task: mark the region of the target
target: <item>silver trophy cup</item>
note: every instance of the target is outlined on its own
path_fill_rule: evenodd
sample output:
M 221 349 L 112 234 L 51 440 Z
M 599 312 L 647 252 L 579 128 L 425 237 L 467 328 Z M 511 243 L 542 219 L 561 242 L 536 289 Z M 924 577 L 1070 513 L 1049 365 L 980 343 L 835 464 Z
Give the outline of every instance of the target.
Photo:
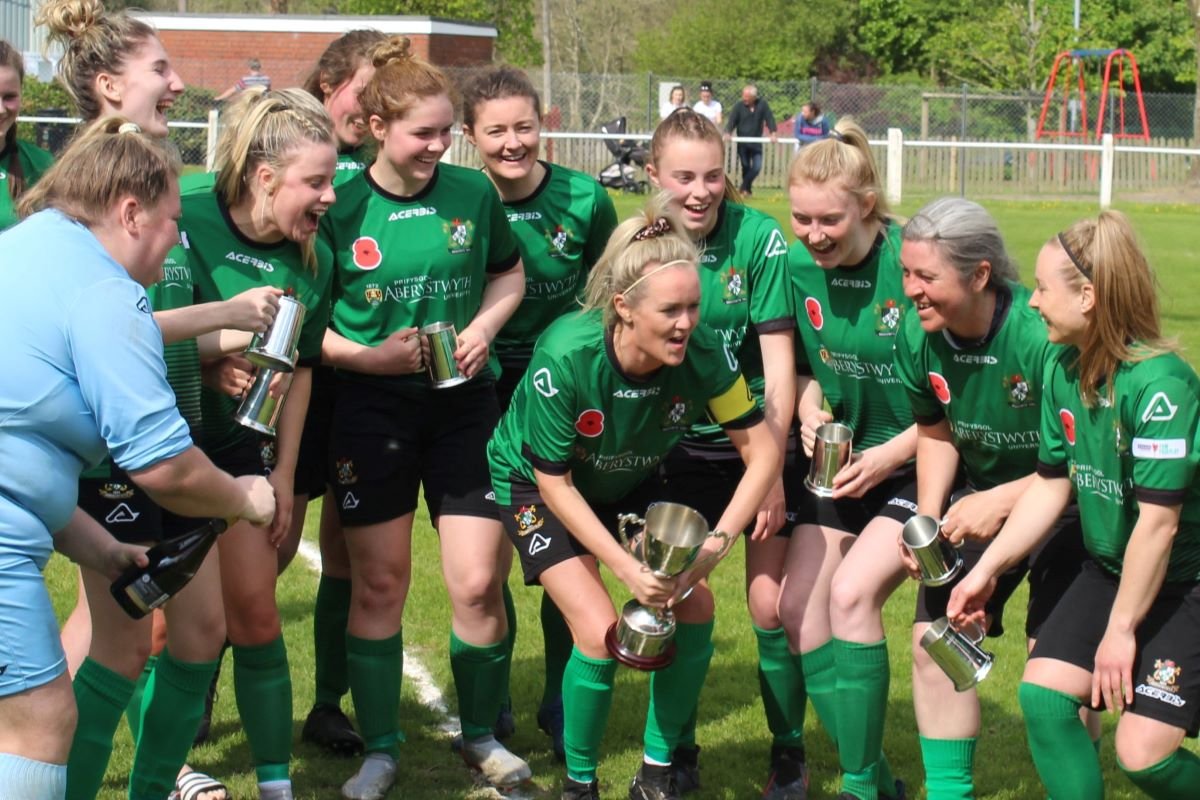
M 826 498 L 833 496 L 833 478 L 851 460 L 853 432 L 848 426 L 835 422 L 821 424 L 815 431 L 815 440 L 809 473 L 804 482 L 805 487 L 819 497 Z
M 655 574 L 661 577 L 675 577 L 695 565 L 701 548 L 710 537 L 722 539 L 722 549 L 711 556 L 712 560 L 718 559 L 730 541 L 728 535 L 718 531 L 710 532 L 707 522 L 701 514 L 687 506 L 668 502 L 660 502 L 649 505 L 644 519 L 634 514 L 622 514 L 618 520 L 618 536 L 629 552 Z M 612 625 L 606 635 L 606 646 L 616 659 L 627 666 L 646 671 L 661 669 L 673 661 L 675 648 L 673 638 L 676 625 L 673 613 L 668 609 L 649 608 L 631 599 L 624 606 L 617 622 Z M 640 526 L 642 531 L 630 539 L 625 530 L 631 524 Z
M 958 692 L 966 691 L 974 687 L 988 675 L 994 663 L 994 655 L 980 648 L 984 635 L 983 626 L 971 625 L 975 630 L 970 634 L 953 628 L 947 617 L 942 617 L 931 624 L 921 638 L 920 645 L 945 674 L 950 678 Z
M 290 372 L 295 369 L 297 348 L 306 312 L 305 306 L 293 297 L 285 295 L 279 298 L 279 308 L 271 327 L 264 333 L 256 333 L 245 353 L 247 360 L 261 368 L 267 368 L 280 372 Z
M 434 388 L 441 389 L 456 386 L 470 380 L 459 370 L 454 354 L 458 346 L 457 332 L 452 322 L 438 322 L 420 328 L 419 333 L 424 339 L 428 347 L 427 368 Z
M 904 525 L 902 531 L 902 540 L 920 569 L 922 584 L 932 587 L 941 586 L 953 580 L 963 568 L 963 558 L 956 548 L 941 532 L 940 522 L 935 518 L 925 515 L 913 515 Z
M 282 371 L 260 366 L 256 371 L 251 384 L 244 392 L 234 417 L 239 424 L 272 437 L 276 435 L 276 425 L 282 410 L 286 395 L 275 397 L 269 391 L 275 376 Z

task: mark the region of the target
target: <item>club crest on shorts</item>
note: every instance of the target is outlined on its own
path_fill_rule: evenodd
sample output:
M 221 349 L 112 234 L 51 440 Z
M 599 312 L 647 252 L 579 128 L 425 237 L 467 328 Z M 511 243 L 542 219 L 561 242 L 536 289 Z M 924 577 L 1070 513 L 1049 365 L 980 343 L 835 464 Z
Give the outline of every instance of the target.
M 130 498 L 135 494 L 132 487 L 127 484 L 119 482 L 106 482 L 98 490 L 101 497 L 106 499 L 115 500 L 122 500 Z
M 1153 672 L 1147 678 L 1147 682 L 1150 686 L 1174 693 L 1178 693 L 1177 680 L 1183 670 L 1171 659 L 1156 659 Z
M 513 515 L 518 527 L 517 534 L 523 537 L 543 527 L 545 521 L 543 517 L 539 516 L 536 505 L 531 505 L 527 506 L 521 506 L 517 513 Z
M 548 253 L 553 258 L 563 257 L 578 249 L 577 246 L 578 236 L 568 227 L 558 223 L 552 230 L 545 231 L 544 236 L 549 246 Z
M 335 465 L 337 480 L 340 485 L 351 485 L 357 482 L 357 476 L 355 472 L 353 460 L 349 458 L 342 458 L 337 460 Z
M 275 466 L 277 460 L 276 443 L 274 439 L 264 439 L 260 441 L 259 453 L 260 459 L 264 467 L 271 468 Z
M 876 321 L 875 330 L 877 336 L 895 336 L 901 316 L 901 310 L 894 299 L 889 298 L 882 304 L 875 304 Z
M 1022 374 L 1017 373 L 1003 378 L 1003 386 L 1006 393 L 1006 400 L 1009 406 L 1015 409 L 1033 407 L 1037 403 L 1031 396 L 1030 386 Z
M 1177 681 L 1183 670 L 1171 659 L 1155 659 L 1153 672 L 1146 677 L 1146 682 L 1138 685 L 1135 689 L 1135 693 L 1141 696 L 1148 697 L 1181 709 L 1188 702 L 1180 696 Z
M 463 220 L 457 217 L 443 224 L 443 229 L 448 238 L 448 251 L 452 254 L 463 254 L 471 251 L 473 243 L 475 226 L 471 220 Z
M 723 288 L 723 300 L 725 304 L 733 304 L 746 302 L 745 283 L 745 271 L 731 265 L 728 270 L 721 273 L 720 277 Z

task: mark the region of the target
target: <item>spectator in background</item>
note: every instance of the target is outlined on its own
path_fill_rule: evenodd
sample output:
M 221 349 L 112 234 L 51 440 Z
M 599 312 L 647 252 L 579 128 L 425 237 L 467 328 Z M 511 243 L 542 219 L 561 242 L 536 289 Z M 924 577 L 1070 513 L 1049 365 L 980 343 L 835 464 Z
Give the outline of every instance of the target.
M 734 131 L 739 138 L 758 138 L 762 136 L 764 125 L 769 132 L 770 141 L 774 143 L 777 139 L 777 127 L 771 110 L 767 101 L 759 97 L 757 88 L 750 83 L 742 90 L 742 102 L 734 105 L 725 127 L 725 135 L 727 140 Z M 762 168 L 763 152 L 761 143 L 756 141 L 738 141 L 737 152 L 742 171 L 742 180 L 739 189 L 744 196 L 752 195 L 752 185 Z
M 700 84 L 699 90 L 700 100 L 695 103 L 693 107 L 695 111 L 706 117 L 719 128 L 723 121 L 723 107 L 721 103 L 714 99 L 711 82 L 705 81 Z
M 235 95 L 248 88 L 260 86 L 268 90 L 271 88 L 271 78 L 262 71 L 261 63 L 256 57 L 248 60 L 249 74 L 242 77 L 232 86 L 213 99 L 219 102 L 223 101 Z
M 660 119 L 664 119 L 679 107 L 686 107 L 686 92 L 683 86 L 677 85 L 671 88 L 668 100 L 660 105 Z
M 797 149 L 809 143 L 827 138 L 830 134 L 830 125 L 817 102 L 810 102 L 803 105 L 795 122 L 795 133 L 797 141 Z

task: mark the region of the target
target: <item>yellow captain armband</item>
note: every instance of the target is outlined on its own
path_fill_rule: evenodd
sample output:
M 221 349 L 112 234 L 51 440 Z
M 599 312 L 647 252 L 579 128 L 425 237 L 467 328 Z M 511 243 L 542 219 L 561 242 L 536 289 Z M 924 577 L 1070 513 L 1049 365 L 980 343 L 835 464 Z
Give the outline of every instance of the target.
M 739 375 L 736 381 L 722 394 L 709 400 L 708 405 L 708 411 L 710 416 L 715 423 L 721 425 L 734 421 L 750 413 L 757 408 L 744 377 Z

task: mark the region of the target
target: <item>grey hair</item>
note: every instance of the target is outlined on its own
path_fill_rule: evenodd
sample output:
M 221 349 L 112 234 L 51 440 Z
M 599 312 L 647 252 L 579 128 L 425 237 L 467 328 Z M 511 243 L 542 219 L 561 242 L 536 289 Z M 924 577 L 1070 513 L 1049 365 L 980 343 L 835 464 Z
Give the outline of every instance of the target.
M 993 288 L 1004 283 L 1018 281 L 1018 272 L 1016 266 L 1008 252 L 995 220 L 986 209 L 977 203 L 960 197 L 945 197 L 934 200 L 923 207 L 903 226 L 902 237 L 904 241 L 932 243 L 947 262 L 957 271 L 964 282 L 968 281 L 980 264 L 986 261 L 991 267 L 988 286 Z

